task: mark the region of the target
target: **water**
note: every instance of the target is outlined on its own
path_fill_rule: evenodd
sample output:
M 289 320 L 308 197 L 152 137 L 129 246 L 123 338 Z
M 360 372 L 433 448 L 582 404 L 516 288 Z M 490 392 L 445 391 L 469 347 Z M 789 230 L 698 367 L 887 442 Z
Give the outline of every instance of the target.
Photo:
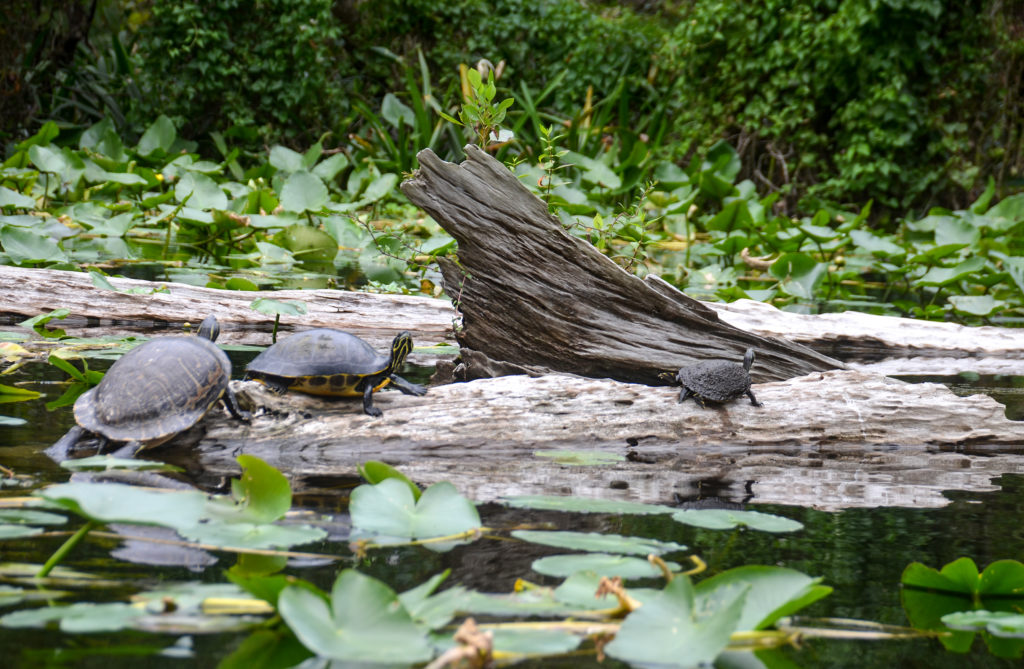
M 709 531 L 681 525 L 664 516 L 619 516 L 529 512 L 488 504 L 479 508 L 485 526 L 505 528 L 524 523 L 547 523 L 557 528 L 647 536 L 685 544 L 709 564 L 708 576 L 735 566 L 754 564 L 787 566 L 818 577 L 836 590 L 801 613 L 805 615 L 852 618 L 904 626 L 907 620 L 900 602 L 900 575 L 913 560 L 936 568 L 967 555 L 982 567 L 997 559 L 1024 557 L 1024 476 L 1004 475 L 994 481 L 999 490 L 946 492 L 949 503 L 941 508 L 855 508 L 830 512 L 784 505 L 747 504 L 746 508 L 782 515 L 802 522 L 806 529 L 791 535 L 774 535 L 751 531 Z M 152 667 L 214 666 L 243 642 L 248 633 L 180 636 L 133 633 L 73 635 L 52 631 L 0 629 L 0 654 L 6 667 L 91 666 L 137 666 L 140 657 Z M 491 592 L 510 592 L 517 577 L 552 586 L 558 581 L 530 572 L 531 561 L 559 550 L 505 541 L 481 540 L 441 555 L 417 547 L 377 551 L 357 567 L 400 591 L 415 586 L 445 568 L 453 571 L 448 581 Z M 905 641 L 809 641 L 799 649 L 784 648 L 777 654 L 797 667 L 1016 667 L 1020 662 L 991 657 L 979 638 L 968 655 L 949 654 L 933 639 Z M 0 491 L 0 498 L 22 495 L 47 482 L 67 480 L 68 473 L 39 453 L 73 424 L 69 407 L 48 413 L 42 400 L 0 405 L 0 414 L 22 417 L 29 423 L 21 427 L 0 427 L 0 463 L 26 477 L 24 487 Z M 117 540 L 88 540 L 63 562 L 66 567 L 125 579 L 129 588 L 137 582 L 196 580 L 219 584 L 234 558 L 221 552 L 217 563 L 195 572 L 181 567 L 145 567 L 109 558 Z M 962 395 L 982 390 L 1006 404 L 1009 418 L 1024 419 L 1024 377 L 956 376 L 911 379 L 944 382 Z M 64 374 L 46 365 L 31 364 L 1 382 L 33 388 L 53 399 L 62 394 Z M 62 538 L 0 542 L 3 561 L 41 562 L 58 546 Z M 334 480 L 338 494 L 300 497 L 296 505 L 322 513 L 336 513 L 343 530 L 348 491 L 357 481 Z M 340 565 L 291 566 L 287 571 L 329 589 Z M 617 662 L 577 657 L 523 662 L 524 667 L 619 667 Z M 349 555 L 342 531 L 339 540 L 308 548 L 323 553 Z M 88 601 L 122 597 L 125 592 L 81 593 Z M 241 370 L 253 352 L 232 351 L 235 370 Z M 724 494 L 732 504 L 746 501 L 709 486 L 700 495 Z M 422 382 L 426 369 L 407 370 L 411 380 Z

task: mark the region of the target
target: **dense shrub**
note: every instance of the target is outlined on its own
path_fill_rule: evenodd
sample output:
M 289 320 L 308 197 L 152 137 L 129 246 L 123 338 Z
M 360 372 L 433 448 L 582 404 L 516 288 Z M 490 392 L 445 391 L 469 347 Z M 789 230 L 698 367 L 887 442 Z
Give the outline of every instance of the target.
M 257 129 L 262 136 L 310 143 L 325 130 L 334 128 L 347 109 L 342 78 L 346 72 L 343 31 L 331 13 L 331 0 L 264 0 L 254 3 L 248 0 L 153 0 L 151 17 L 141 26 L 137 44 L 140 85 L 147 103 L 139 113 L 152 119 L 162 112 L 180 121 L 185 134 L 195 135 L 233 125 Z
M 678 147 L 682 152 L 724 136 L 738 145 L 751 177 L 770 188 L 788 188 L 791 205 L 798 197 L 859 203 L 872 198 L 887 208 L 922 207 L 932 204 L 963 206 L 984 186 L 991 144 L 1015 143 L 1019 148 L 1021 136 L 1007 136 L 1004 126 L 1021 116 L 1020 81 L 998 81 L 1007 66 L 997 36 L 1010 34 L 1000 23 L 1010 11 L 997 1 L 948 2 L 943 0 L 770 0 L 760 3 L 723 0 L 688 3 L 670 40 L 661 52 L 681 127 L 690 126 L 689 141 Z M 990 103 L 1011 94 L 1011 109 Z

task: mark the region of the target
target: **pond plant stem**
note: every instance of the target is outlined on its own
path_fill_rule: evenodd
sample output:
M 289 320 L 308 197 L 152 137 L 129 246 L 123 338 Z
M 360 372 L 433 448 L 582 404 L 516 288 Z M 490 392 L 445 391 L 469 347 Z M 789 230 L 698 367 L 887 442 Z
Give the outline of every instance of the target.
M 91 520 L 86 522 L 83 526 L 64 542 L 50 557 L 44 564 L 36 575 L 36 578 L 46 578 L 50 573 L 64 558 L 73 549 L 84 539 L 86 535 L 99 524 Z

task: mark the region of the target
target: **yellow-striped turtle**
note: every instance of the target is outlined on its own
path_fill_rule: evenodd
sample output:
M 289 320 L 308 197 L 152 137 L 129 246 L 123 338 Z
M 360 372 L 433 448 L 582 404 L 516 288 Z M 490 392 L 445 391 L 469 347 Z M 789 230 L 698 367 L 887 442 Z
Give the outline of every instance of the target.
M 727 402 L 746 394 L 754 406 L 761 406 L 750 389 L 751 385 L 749 370 L 755 358 L 754 349 L 746 349 L 742 366 L 735 363 L 723 361 L 707 361 L 680 368 L 674 380 L 682 386 L 678 400 L 679 404 L 692 396 L 701 407 L 705 407 L 705 401 L 720 403 Z
M 241 410 L 229 385 L 231 365 L 227 355 L 213 343 L 219 333 L 219 324 L 212 314 L 202 321 L 196 336 L 175 336 L 153 339 L 129 351 L 112 365 L 100 383 L 80 396 L 74 404 L 74 416 L 79 428 L 115 442 L 137 442 L 143 447 L 152 447 L 165 442 L 199 422 L 218 401 L 222 400 L 235 418 L 248 421 L 250 414 Z M 72 434 L 75 428 L 64 437 L 73 445 L 82 432 Z
M 410 332 L 401 332 L 395 337 L 388 355 L 381 355 L 365 341 L 347 332 L 325 328 L 319 328 L 302 332 L 281 340 L 264 351 L 247 366 L 246 378 L 260 381 L 276 392 L 281 393 L 292 390 L 315 395 L 338 397 L 362 397 L 364 413 L 379 418 L 383 413 L 373 405 L 371 393 L 389 384 L 406 394 L 419 396 L 428 392 L 425 387 L 410 382 L 397 375 L 413 345 Z

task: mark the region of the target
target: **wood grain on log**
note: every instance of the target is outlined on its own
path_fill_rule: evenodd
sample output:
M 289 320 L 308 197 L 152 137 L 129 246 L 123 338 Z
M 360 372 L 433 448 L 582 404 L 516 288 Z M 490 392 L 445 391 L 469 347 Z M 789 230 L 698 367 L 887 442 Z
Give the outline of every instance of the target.
M 779 380 L 816 371 L 843 367 L 842 363 L 797 344 L 744 331 L 721 321 L 713 310 L 664 283 L 651 284 L 625 271 L 585 241 L 568 235 L 543 202 L 535 196 L 502 164 L 475 146 L 466 146 L 467 160 L 460 165 L 444 162 L 428 149 L 418 153 L 420 168 L 413 179 L 402 183 L 402 190 L 412 202 L 425 210 L 458 241 L 458 263 L 441 260 L 447 293 L 455 299 L 463 316 L 463 328 L 457 335 L 461 347 L 482 352 L 491 359 L 518 364 L 535 365 L 596 378 L 611 378 L 654 385 L 665 383 L 658 375 L 687 363 L 710 359 L 741 360 L 746 347 L 757 348 L 758 360 L 752 375 L 756 381 Z
M 1024 471 L 1024 457 L 1007 454 L 973 472 L 975 455 L 934 453 L 938 450 L 1011 453 L 1024 450 L 1024 425 L 1005 419 L 1003 406 L 986 396 L 958 397 L 939 384 L 912 384 L 853 371 L 832 371 L 754 387 L 764 407 L 753 407 L 745 399 L 703 410 L 692 402 L 677 404 L 677 390 L 563 375 L 501 377 L 432 388 L 424 398 L 382 391 L 374 403 L 385 411 L 381 420 L 363 415 L 360 401 L 329 401 L 299 394 L 276 396 L 255 382 L 232 382 L 241 399 L 259 410 L 251 425 L 244 425 L 218 412 L 207 417 L 205 437 L 187 459 L 214 476 L 238 471 L 233 458 L 242 452 L 257 455 L 296 479 L 353 476 L 359 463 L 372 459 L 388 461 L 424 484 L 446 479 L 481 502 L 512 494 L 567 492 L 595 495 L 615 481 L 626 481 L 628 498 L 662 502 L 703 478 L 720 480 L 742 492 L 744 481 L 755 480 L 762 500 L 832 508 L 843 503 L 835 486 L 862 484 L 865 505 L 884 497 L 941 498 L 942 487 L 978 488 L 1002 471 Z M 566 468 L 534 456 L 535 450 L 570 449 L 636 456 L 634 460 L 598 467 Z M 918 463 L 944 480 L 913 475 L 900 464 Z M 914 492 L 888 490 L 896 471 Z M 776 489 L 768 479 L 799 487 L 788 500 L 786 488 Z M 802 499 L 802 495 L 822 494 L 823 485 L 833 485 L 826 499 Z M 623 496 L 606 488 L 602 497 Z M 828 476 L 838 466 L 843 473 Z

